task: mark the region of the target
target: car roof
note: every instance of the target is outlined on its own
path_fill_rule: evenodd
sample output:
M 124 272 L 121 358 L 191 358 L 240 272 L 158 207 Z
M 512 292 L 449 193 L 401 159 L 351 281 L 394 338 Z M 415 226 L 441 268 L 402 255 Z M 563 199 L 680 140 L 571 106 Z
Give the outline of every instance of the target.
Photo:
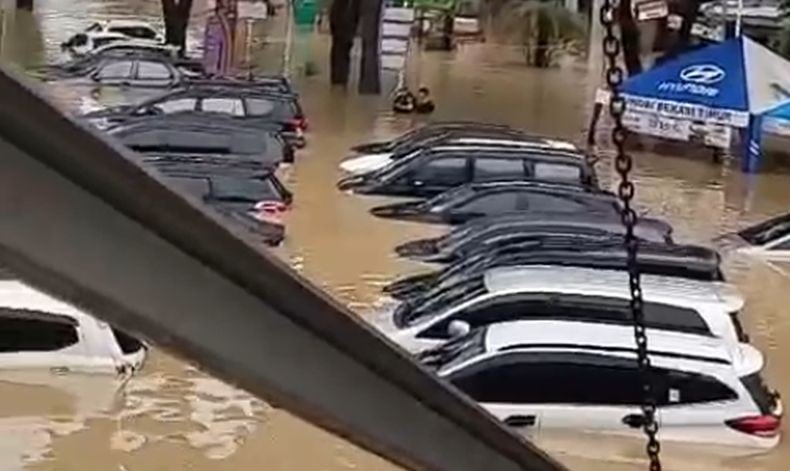
M 447 145 L 454 144 L 488 146 L 506 146 L 532 148 L 544 148 L 562 150 L 573 152 L 580 151 L 575 145 L 567 141 L 538 136 L 528 135 L 511 135 L 498 133 L 493 135 L 487 131 L 483 130 L 476 135 L 473 131 L 468 134 L 463 132 L 453 131 L 448 131 L 446 135 L 438 137 L 431 145 Z
M 576 231 L 586 233 L 593 231 L 598 231 L 616 234 L 623 234 L 625 229 L 617 214 L 601 213 L 568 213 L 547 212 L 543 213 L 535 213 L 529 218 L 524 218 L 523 214 L 508 214 L 476 218 L 470 221 L 447 234 L 448 237 L 457 237 L 457 234 L 468 234 L 464 237 L 475 235 L 498 233 L 505 231 L 516 233 L 543 232 L 552 227 L 556 228 L 564 233 Z M 657 219 L 649 218 L 639 218 L 636 230 L 640 237 L 664 235 L 671 235 L 672 229 L 668 223 Z
M 129 37 L 121 33 L 116 32 L 100 31 L 91 31 L 89 32 L 77 33 L 80 34 L 84 34 L 89 37 L 93 39 L 116 38 L 120 40 L 127 39 Z
M 104 26 L 107 28 L 114 27 L 140 27 L 153 28 L 150 24 L 146 22 L 141 20 L 129 19 L 113 19 L 107 21 Z
M 110 49 L 127 47 L 151 50 L 170 51 L 176 50 L 175 46 L 164 44 L 157 44 L 149 41 L 132 38 L 125 39 L 113 42 L 103 45 L 90 52 L 94 54 Z M 109 33 L 114 35 L 119 33 Z
M 0 280 L 0 308 L 38 311 L 68 316 L 75 318 L 87 317 L 88 315 L 71 305 L 50 296 L 30 286 L 19 280 L 11 279 Z
M 558 182 L 550 182 L 534 180 L 524 180 L 520 181 L 474 182 L 451 189 L 446 192 L 448 195 L 456 191 L 460 193 L 465 193 L 469 191 L 481 193 L 491 191 L 503 190 L 512 191 L 529 191 L 560 194 L 570 194 L 577 195 L 581 194 L 588 195 L 592 197 L 599 196 L 605 198 L 617 198 L 614 194 L 606 191 L 593 189 L 575 184 Z
M 492 293 L 523 292 L 575 294 L 630 299 L 631 295 L 628 274 L 625 270 L 607 270 L 577 267 L 537 265 L 497 267 L 484 272 L 485 287 Z M 744 305 L 743 298 L 734 286 L 725 283 L 705 281 L 666 276 L 644 274 L 640 277 L 644 300 L 682 306 L 716 305 L 730 313 L 739 311 Z
M 607 269 L 625 269 L 628 257 L 623 238 L 613 239 L 615 246 L 608 244 L 602 245 L 598 239 L 580 238 L 564 247 L 553 244 L 537 244 L 533 241 L 502 246 L 484 248 L 448 266 L 443 273 L 452 273 L 453 277 L 479 274 L 490 268 L 523 265 L 538 265 L 577 266 Z M 638 254 L 638 262 L 643 273 L 661 274 L 686 278 L 710 280 L 721 280 L 720 258 L 717 252 L 707 247 L 646 242 L 641 242 Z
M 453 143 L 455 144 L 440 144 L 435 146 L 423 148 L 423 152 L 431 154 L 454 153 L 461 151 L 467 152 L 472 156 L 478 156 L 475 154 L 485 154 L 486 157 L 511 158 L 528 158 L 536 160 L 548 160 L 565 161 L 575 163 L 587 163 L 585 154 L 577 152 L 566 150 L 555 149 L 547 147 L 525 147 L 521 148 L 498 146 L 489 146 L 473 144 L 467 145 Z
M 563 350 L 582 351 L 587 350 L 591 353 L 635 353 L 634 328 L 630 326 L 572 321 L 531 320 L 493 324 L 486 327 L 484 345 L 487 352 L 493 352 L 527 350 Z M 693 334 L 653 329 L 646 329 L 649 350 L 652 356 L 663 356 L 706 361 L 722 364 L 732 364 L 736 353 L 721 339 Z

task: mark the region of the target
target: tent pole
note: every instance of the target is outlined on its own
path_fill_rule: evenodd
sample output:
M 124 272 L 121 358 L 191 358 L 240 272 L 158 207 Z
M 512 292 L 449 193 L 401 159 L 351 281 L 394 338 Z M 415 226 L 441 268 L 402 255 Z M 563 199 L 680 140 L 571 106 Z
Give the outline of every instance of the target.
M 742 33 L 742 24 L 743 4 L 743 0 L 738 0 L 738 5 L 736 15 L 735 36 L 740 37 Z

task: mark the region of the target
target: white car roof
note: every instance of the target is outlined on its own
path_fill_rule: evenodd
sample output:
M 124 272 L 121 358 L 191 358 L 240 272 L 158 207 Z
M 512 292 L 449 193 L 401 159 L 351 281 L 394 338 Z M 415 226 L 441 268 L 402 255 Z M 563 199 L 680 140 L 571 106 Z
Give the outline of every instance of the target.
M 114 20 L 110 20 L 105 24 L 105 28 L 118 27 L 143 27 L 151 29 L 155 29 L 148 23 L 144 21 L 131 19 L 116 19 Z
M 520 140 L 510 137 L 454 137 L 444 142 L 444 144 L 455 143 L 468 144 L 513 146 L 516 147 L 528 147 L 554 149 L 573 151 L 578 151 L 578 148 L 572 143 L 565 141 L 550 139 L 543 139 L 532 141 L 524 140 Z
M 632 326 L 627 326 L 567 321 L 537 320 L 527 320 L 495 324 L 487 327 L 484 343 L 485 349 L 489 354 L 503 349 L 513 351 L 522 349 L 531 351 L 542 350 L 571 350 L 575 351 L 584 350 L 593 353 L 609 353 L 621 356 L 625 353 L 632 355 L 635 350 L 634 330 Z M 649 351 L 657 356 L 682 360 L 707 362 L 721 364 L 730 363 L 739 375 L 749 374 L 762 368 L 764 361 L 762 354 L 752 346 L 745 344 L 731 346 L 719 339 L 691 334 L 651 329 L 647 329 Z
M 484 282 L 488 291 L 492 293 L 521 292 L 542 292 L 589 295 L 627 299 L 631 296 L 627 272 L 618 270 L 606 270 L 589 268 L 533 265 L 535 266 L 521 266 L 499 267 L 488 270 L 484 275 Z M 693 306 L 716 304 L 730 312 L 736 312 L 744 306 L 744 299 L 734 286 L 725 283 L 705 281 L 657 275 L 641 275 L 641 283 L 644 300 L 679 306 Z
M 16 280 L 4 280 L 0 282 L 0 308 L 5 308 L 35 310 L 45 312 L 69 316 L 75 318 L 89 317 L 89 316 L 73 306 L 61 301 L 31 287 L 20 281 Z
M 88 32 L 83 33 L 93 39 L 115 38 L 121 40 L 129 38 L 122 33 L 114 32 L 97 31 Z

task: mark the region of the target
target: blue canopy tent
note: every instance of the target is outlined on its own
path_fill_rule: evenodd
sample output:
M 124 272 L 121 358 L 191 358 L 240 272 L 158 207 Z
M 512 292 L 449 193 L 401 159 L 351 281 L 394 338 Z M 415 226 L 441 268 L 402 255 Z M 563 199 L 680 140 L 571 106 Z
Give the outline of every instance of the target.
M 778 135 L 786 136 L 790 136 L 790 102 L 786 102 L 763 113 L 763 129 Z
M 749 130 L 744 170 L 755 171 L 759 157 L 759 134 L 761 114 L 790 98 L 790 63 L 778 55 L 747 37 L 743 36 L 689 52 L 625 81 L 621 89 L 626 99 L 628 112 L 651 114 L 682 120 L 719 124 Z

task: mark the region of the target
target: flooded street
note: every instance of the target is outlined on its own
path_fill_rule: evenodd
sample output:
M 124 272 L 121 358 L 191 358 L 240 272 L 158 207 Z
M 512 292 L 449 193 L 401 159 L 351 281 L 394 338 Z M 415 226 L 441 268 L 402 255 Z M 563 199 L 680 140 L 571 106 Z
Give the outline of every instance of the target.
M 393 466 L 154 349 L 141 373 L 124 383 L 116 379 L 0 373 L 0 470 L 197 470 L 297 470 L 301 471 L 390 470 Z M 413 125 L 412 117 L 393 117 L 387 101 L 327 87 L 327 35 L 303 49 L 319 63 L 319 76 L 294 79 L 310 123 L 309 144 L 283 179 L 295 195 L 294 209 L 287 220 L 287 240 L 277 252 L 301 273 L 364 317 L 382 303 L 380 287 L 399 276 L 432 268 L 397 258 L 391 249 L 398 243 L 443 231 L 438 227 L 373 218 L 367 211 L 385 198 L 350 196 L 337 191 L 338 165 L 353 144 L 397 134 Z M 413 71 L 432 91 L 438 108 L 432 119 L 475 120 L 501 123 L 582 143 L 588 118 L 587 109 L 593 86 L 583 65 L 547 70 L 525 68 L 518 50 L 491 44 L 472 44 L 451 53 L 424 53 Z M 636 159 L 637 200 L 642 210 L 673 224 L 678 242 L 709 244 L 718 235 L 790 209 L 790 174 L 774 171 L 756 176 L 742 176 L 735 165 L 722 167 L 699 157 L 667 157 L 640 151 Z M 790 265 L 769 264 L 725 255 L 725 275 L 741 289 L 747 301 L 742 318 L 754 344 L 767 356 L 766 381 L 780 391 L 790 395 L 790 368 L 783 360 L 790 356 L 790 311 Z M 39 0 L 35 18 L 21 18 L 6 33 L 0 48 L 1 59 L 26 67 L 57 56 L 59 43 L 90 21 L 129 13 L 159 24 L 159 0 L 115 1 Z M 536 441 L 573 470 L 645 470 L 640 443 L 576 436 L 542 436 Z M 664 469 L 687 470 L 726 469 L 748 471 L 784 471 L 790 461 L 790 440 L 785 439 L 776 449 L 759 456 L 732 456 L 744 450 L 668 449 Z M 604 157 L 597 167 L 603 188 L 611 188 L 617 179 L 610 160 Z M 266 62 L 277 55 L 275 45 L 255 56 L 261 70 L 278 70 L 280 63 Z M 193 25 L 192 40 L 201 36 L 197 19 Z M 603 458 L 597 451 L 601 448 L 616 450 Z

